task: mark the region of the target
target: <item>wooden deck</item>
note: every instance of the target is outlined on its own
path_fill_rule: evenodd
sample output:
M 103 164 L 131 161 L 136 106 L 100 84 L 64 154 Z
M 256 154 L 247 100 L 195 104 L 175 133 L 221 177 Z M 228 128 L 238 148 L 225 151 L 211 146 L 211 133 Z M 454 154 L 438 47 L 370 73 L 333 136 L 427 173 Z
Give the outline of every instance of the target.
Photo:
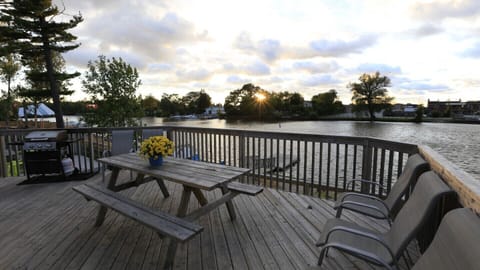
M 72 191 L 71 187 L 85 182 L 66 182 L 25 185 L 15 185 L 24 179 L 18 178 L 0 178 L 0 269 L 158 269 L 164 259 L 165 241 L 151 230 L 114 212 L 108 211 L 104 224 L 98 228 L 93 226 L 98 206 L 95 202 L 88 202 L 80 195 Z M 333 217 L 332 202 L 266 188 L 263 193 L 255 197 L 240 195 L 233 200 L 237 213 L 237 220 L 230 221 L 226 207 L 222 206 L 208 215 L 199 219 L 198 223 L 204 227 L 204 231 L 188 243 L 179 245 L 174 265 L 175 269 L 301 269 L 317 263 L 319 249 L 314 245 L 327 219 Z M 123 193 L 147 205 L 174 213 L 179 204 L 181 185 L 166 183 L 171 195 L 168 199 L 164 199 L 155 181 L 140 187 L 127 190 Z M 332 250 L 321 269 L 373 269 L 367 263 Z M 379 230 L 386 230 L 386 224 L 363 217 L 358 217 L 347 213 L 346 217 L 366 226 Z M 209 199 L 221 196 L 220 192 L 206 193 Z M 87 181 L 100 181 L 102 175 L 97 175 Z M 191 200 L 189 207 L 193 209 L 197 207 L 197 201 Z M 127 171 L 120 175 L 125 179 L 131 177 Z M 411 244 L 411 254 L 416 252 L 415 243 Z

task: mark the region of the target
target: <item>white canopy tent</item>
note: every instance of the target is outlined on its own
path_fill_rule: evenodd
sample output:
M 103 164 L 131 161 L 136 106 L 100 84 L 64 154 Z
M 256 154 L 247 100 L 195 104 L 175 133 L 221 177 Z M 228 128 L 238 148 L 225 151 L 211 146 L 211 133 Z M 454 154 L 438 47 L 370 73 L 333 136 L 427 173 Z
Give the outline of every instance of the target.
M 39 103 L 37 107 L 36 114 L 37 117 L 50 117 L 55 115 L 55 112 L 43 103 Z M 33 105 L 28 105 L 26 110 L 27 116 L 34 116 L 35 114 L 35 106 Z M 20 107 L 18 110 L 18 117 L 22 118 L 25 117 L 24 107 Z

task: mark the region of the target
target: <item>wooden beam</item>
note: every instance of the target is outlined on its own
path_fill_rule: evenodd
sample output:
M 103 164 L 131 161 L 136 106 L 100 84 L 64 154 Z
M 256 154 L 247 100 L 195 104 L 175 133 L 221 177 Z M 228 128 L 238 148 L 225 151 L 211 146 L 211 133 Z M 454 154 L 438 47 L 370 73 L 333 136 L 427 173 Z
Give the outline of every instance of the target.
M 424 145 L 419 146 L 420 153 L 430 165 L 431 169 L 441 176 L 441 177 L 458 195 L 460 203 L 465 207 L 470 208 L 480 215 L 480 180 L 474 178 L 463 170 L 429 147 Z
M 202 216 L 207 214 L 218 207 L 222 204 L 230 202 L 231 204 L 231 200 L 235 197 L 241 193 L 230 191 L 217 200 L 211 202 L 193 211 L 187 215 L 184 219 L 188 221 L 193 221 L 197 219 Z

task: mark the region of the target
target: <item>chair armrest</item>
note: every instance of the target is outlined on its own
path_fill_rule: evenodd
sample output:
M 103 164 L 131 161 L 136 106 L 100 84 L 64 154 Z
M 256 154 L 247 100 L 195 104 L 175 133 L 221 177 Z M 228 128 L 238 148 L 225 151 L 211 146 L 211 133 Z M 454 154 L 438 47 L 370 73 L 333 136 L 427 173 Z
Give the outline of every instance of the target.
M 331 234 L 337 231 L 341 231 L 359 236 L 373 240 L 377 242 L 387 250 L 391 257 L 394 262 L 396 259 L 387 244 L 377 235 L 368 232 L 362 231 L 352 228 L 340 225 L 332 228 L 330 230 L 327 235 L 325 243 L 327 243 L 325 245 L 329 244 L 328 241 Z M 316 246 L 319 246 L 318 242 Z
M 346 194 L 345 192 L 341 199 L 341 202 L 345 201 L 349 201 L 347 199 L 350 197 L 359 197 L 371 199 L 379 202 L 386 207 L 386 209 L 390 210 L 386 204 L 383 200 L 375 196 L 367 194 L 361 193 L 351 192 L 347 192 Z
M 351 201 L 342 201 L 337 207 L 336 209 L 347 208 L 348 208 L 348 205 L 352 205 L 359 206 L 361 207 L 370 209 L 377 212 L 386 219 L 389 219 L 389 213 L 386 217 L 384 213 L 377 207 L 363 203 Z M 387 212 L 389 212 L 389 210 L 387 206 L 382 202 L 384 201 L 378 200 L 384 205 L 387 210 Z
M 343 244 L 336 242 L 332 242 L 323 246 L 321 250 L 320 256 L 323 256 L 324 252 L 325 251 L 329 248 L 334 248 L 349 254 L 363 258 L 374 262 L 390 270 L 391 269 L 396 269 L 375 254 Z

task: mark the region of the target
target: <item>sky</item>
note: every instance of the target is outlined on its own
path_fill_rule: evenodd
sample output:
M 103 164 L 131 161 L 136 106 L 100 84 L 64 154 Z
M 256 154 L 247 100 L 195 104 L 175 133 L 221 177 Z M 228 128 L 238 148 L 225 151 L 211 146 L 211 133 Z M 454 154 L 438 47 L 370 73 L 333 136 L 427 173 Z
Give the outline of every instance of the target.
M 347 84 L 358 81 L 360 74 L 378 71 L 392 80 L 389 92 L 398 103 L 425 103 L 429 100 L 480 100 L 480 1 L 476 0 L 294 0 L 204 0 L 200 1 L 188 0 L 62 0 L 53 0 L 60 8 L 64 6 L 66 14 L 82 14 L 84 21 L 70 32 L 78 36 L 80 47 L 64 55 L 69 71 L 85 72 L 88 61 L 94 61 L 100 55 L 119 57 L 138 69 L 142 83 L 138 92 L 143 96 L 152 95 L 160 100 L 163 93 L 176 93 L 183 95 L 191 91 L 205 90 L 215 103 L 222 103 L 229 92 L 241 88 L 243 84 L 251 83 L 269 91 L 300 92 L 307 101 L 314 95 L 335 88 L 344 104 L 351 103 L 351 94 Z M 81 89 L 80 78 L 74 81 L 73 87 L 76 92 L 70 99 L 78 101 L 87 97 Z

